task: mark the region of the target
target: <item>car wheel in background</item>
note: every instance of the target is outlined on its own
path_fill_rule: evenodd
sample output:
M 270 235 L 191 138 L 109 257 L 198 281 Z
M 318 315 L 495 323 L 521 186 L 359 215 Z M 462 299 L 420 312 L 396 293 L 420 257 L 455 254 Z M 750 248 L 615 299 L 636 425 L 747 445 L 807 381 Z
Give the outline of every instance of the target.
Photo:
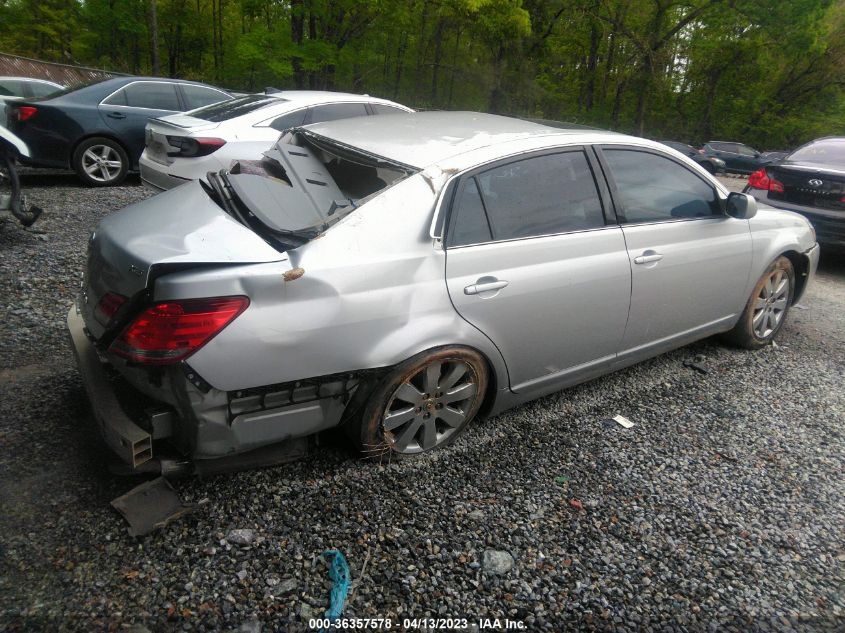
M 770 343 L 778 333 L 784 324 L 794 293 L 795 281 L 793 265 L 788 258 L 781 256 L 772 263 L 757 283 L 737 324 L 726 336 L 729 341 L 739 346 L 749 349 L 758 349 Z
M 110 139 L 102 137 L 92 137 L 79 144 L 74 152 L 72 162 L 73 168 L 82 180 L 90 186 L 108 186 L 115 185 L 124 180 L 129 168 L 129 160 L 126 152 L 121 145 Z
M 464 347 L 448 346 L 419 354 L 395 367 L 379 383 L 370 395 L 358 425 L 350 425 L 349 432 L 361 451 L 372 458 L 390 455 L 412 455 L 447 445 L 455 439 L 477 413 L 483 401 L 488 383 L 487 363 L 479 353 Z

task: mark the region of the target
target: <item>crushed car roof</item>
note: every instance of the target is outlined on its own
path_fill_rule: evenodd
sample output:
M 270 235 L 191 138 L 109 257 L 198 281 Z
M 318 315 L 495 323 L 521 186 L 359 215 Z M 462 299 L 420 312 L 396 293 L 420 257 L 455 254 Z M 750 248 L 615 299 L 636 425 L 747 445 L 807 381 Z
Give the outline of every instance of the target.
M 456 155 L 492 145 L 535 137 L 581 134 L 620 136 L 616 133 L 590 130 L 554 128 L 510 117 L 472 112 L 456 112 L 434 111 L 386 116 L 362 117 L 314 124 L 306 127 L 307 133 L 326 138 L 405 165 L 424 168 Z

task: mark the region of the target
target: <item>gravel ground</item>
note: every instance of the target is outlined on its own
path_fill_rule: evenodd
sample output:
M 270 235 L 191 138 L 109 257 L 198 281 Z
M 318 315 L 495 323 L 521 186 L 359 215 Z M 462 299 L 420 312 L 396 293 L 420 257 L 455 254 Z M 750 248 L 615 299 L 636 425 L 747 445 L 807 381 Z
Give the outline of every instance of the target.
M 47 209 L 32 231 L 0 222 L 0 291 L 2 295 L 0 409 L 0 501 L 0 630 L 250 630 L 301 630 L 327 607 L 330 584 L 319 553 L 335 547 L 347 554 L 354 582 L 345 615 L 361 617 L 430 617 L 507 618 L 523 622 L 527 630 L 845 631 L 845 389 L 845 265 L 842 254 L 824 254 L 818 281 L 791 316 L 777 345 L 751 354 L 707 340 L 473 425 L 452 447 L 419 459 L 380 465 L 359 460 L 339 442 L 329 442 L 304 461 L 271 469 L 176 483 L 187 501 L 207 500 L 195 514 L 141 539 L 131 538 L 109 501 L 135 484 L 106 472 L 107 451 L 98 439 L 63 330 L 63 317 L 80 281 L 87 234 L 104 214 L 148 195 L 136 182 L 106 191 L 82 188 L 61 174 L 24 179 L 31 201 Z M 681 365 L 695 356 L 710 370 L 705 376 Z M 620 413 L 636 424 L 630 430 L 604 420 Z

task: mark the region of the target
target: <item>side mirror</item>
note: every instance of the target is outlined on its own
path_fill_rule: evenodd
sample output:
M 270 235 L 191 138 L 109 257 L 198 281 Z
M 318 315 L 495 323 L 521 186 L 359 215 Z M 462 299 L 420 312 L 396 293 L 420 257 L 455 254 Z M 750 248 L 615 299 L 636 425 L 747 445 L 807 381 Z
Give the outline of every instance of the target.
M 726 201 L 726 213 L 730 216 L 739 219 L 751 219 L 757 214 L 757 200 L 752 196 L 747 194 L 736 192 L 731 192 Z

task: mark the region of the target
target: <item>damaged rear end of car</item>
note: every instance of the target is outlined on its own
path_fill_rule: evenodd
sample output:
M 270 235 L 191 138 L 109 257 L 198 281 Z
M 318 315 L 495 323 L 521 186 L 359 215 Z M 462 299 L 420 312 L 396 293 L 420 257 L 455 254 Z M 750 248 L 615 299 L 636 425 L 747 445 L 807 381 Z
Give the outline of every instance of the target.
M 289 133 L 258 162 L 233 167 L 131 206 L 106 218 L 91 236 L 82 288 L 66 320 L 83 381 L 103 438 L 129 471 L 171 475 L 225 471 L 285 461 L 303 455 L 309 436 L 339 424 L 362 379 L 361 372 L 338 371 L 315 376 L 293 368 L 261 380 L 254 376 L 244 356 L 244 340 L 259 345 L 266 332 L 283 332 L 285 288 L 303 275 L 296 249 L 318 238 L 376 194 L 412 173 L 410 167 L 380 164 L 365 156 L 351 157 L 309 144 L 304 135 Z M 225 366 L 207 377 L 209 364 Z

